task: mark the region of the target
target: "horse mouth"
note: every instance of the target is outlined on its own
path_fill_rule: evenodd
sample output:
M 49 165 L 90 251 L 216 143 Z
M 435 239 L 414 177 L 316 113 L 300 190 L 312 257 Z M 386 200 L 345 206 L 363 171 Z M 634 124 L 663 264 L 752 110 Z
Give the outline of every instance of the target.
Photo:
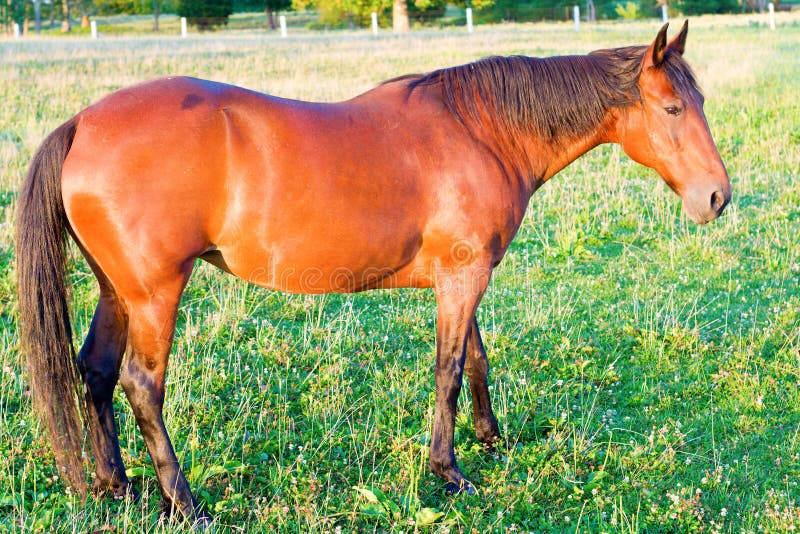
M 684 198 L 683 206 L 684 211 L 691 220 L 700 225 L 706 224 L 720 217 L 723 213 L 730 200 L 730 193 L 726 193 L 722 190 L 718 190 L 711 193 L 710 203 L 703 202 L 700 207 Z

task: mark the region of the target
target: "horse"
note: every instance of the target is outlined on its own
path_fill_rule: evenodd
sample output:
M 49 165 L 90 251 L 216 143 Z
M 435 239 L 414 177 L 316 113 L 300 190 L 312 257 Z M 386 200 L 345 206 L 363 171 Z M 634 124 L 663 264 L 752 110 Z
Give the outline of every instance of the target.
M 432 288 L 437 304 L 434 411 L 428 463 L 448 494 L 477 491 L 460 471 L 454 451 L 454 421 L 464 373 L 469 379 L 476 439 L 490 447 L 502 440 L 487 386 L 489 365 L 476 316 L 478 304 L 520 225 L 533 192 L 583 153 L 602 143 L 618 143 L 632 159 L 655 170 L 682 201 L 686 216 L 701 225 L 719 217 L 731 198 L 731 183 L 704 116 L 704 99 L 684 55 L 689 22 L 668 42 L 665 24 L 651 44 L 599 50 L 584 55 L 549 57 L 492 57 L 423 74 L 400 76 L 342 103 L 313 103 L 279 98 L 220 83 L 184 77 L 159 79 L 116 91 L 83 110 L 53 131 L 33 156 L 18 199 L 16 235 L 21 350 L 25 353 L 34 403 L 49 433 L 58 464 L 69 486 L 85 497 L 89 491 L 82 457 L 83 431 L 88 432 L 96 475 L 92 491 L 121 497 L 137 495 L 125 473 L 115 421 L 111 393 L 121 383 L 152 459 L 165 506 L 189 519 L 208 523 L 210 516 L 193 496 L 164 425 L 165 376 L 181 295 L 198 258 L 258 286 L 292 293 L 349 293 L 378 288 Z M 71 236 L 98 280 L 100 297 L 86 338 L 77 356 L 73 348 L 65 281 L 66 235 Z

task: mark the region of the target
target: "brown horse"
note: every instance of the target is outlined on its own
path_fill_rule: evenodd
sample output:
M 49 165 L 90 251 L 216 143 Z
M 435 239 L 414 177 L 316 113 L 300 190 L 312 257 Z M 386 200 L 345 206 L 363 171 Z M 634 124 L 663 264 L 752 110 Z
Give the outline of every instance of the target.
M 532 193 L 565 166 L 600 143 L 616 142 L 635 160 L 656 170 L 682 199 L 686 214 L 700 224 L 719 217 L 730 198 L 730 182 L 706 124 L 702 97 L 683 57 L 688 25 L 668 44 L 664 25 L 651 45 L 597 51 L 581 57 L 495 57 L 422 75 L 397 78 L 348 101 L 331 105 L 285 100 L 218 83 L 187 78 L 162 79 L 114 92 L 53 131 L 34 156 L 19 198 L 17 232 L 21 335 L 37 406 L 48 426 L 57 458 L 70 484 L 81 493 L 88 490 L 81 456 L 82 424 L 88 426 L 95 462 L 95 490 L 120 496 L 133 493 L 122 462 L 111 397 L 118 379 L 130 403 L 152 459 L 166 504 L 191 518 L 208 520 L 190 491 L 163 423 L 164 382 L 180 297 L 198 257 L 262 287 L 297 293 L 349 292 L 388 287 L 433 288 L 438 304 L 435 405 L 429 467 L 446 482 L 447 492 L 474 491 L 457 466 L 453 446 L 455 413 L 464 370 L 469 378 L 477 438 L 489 446 L 501 438 L 487 388 L 488 362 L 474 314 L 491 276 L 518 229 Z M 100 297 L 88 336 L 76 359 L 73 352 L 64 281 L 65 233 L 72 235 L 99 281 Z

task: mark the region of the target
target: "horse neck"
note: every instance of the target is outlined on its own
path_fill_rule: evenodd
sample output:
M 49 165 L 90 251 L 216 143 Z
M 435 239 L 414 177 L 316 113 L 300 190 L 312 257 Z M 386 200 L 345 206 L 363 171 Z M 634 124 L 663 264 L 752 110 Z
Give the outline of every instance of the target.
M 517 176 L 531 194 L 544 183 L 578 158 L 592 149 L 601 144 L 613 141 L 612 133 L 616 126 L 616 114 L 612 109 L 596 127 L 582 136 L 569 139 L 560 139 L 555 142 L 535 136 L 531 136 L 513 144 L 504 139 L 487 140 L 487 145 L 493 148 L 498 158 L 511 172 Z
M 608 78 L 614 75 L 605 71 L 597 57 L 590 56 L 514 59 L 515 77 L 501 78 L 502 90 L 478 89 L 489 96 L 484 102 L 472 107 L 474 114 L 460 113 L 472 132 L 493 150 L 506 167 L 529 183 L 532 191 L 581 155 L 602 143 L 612 140 L 619 108 L 614 107 L 609 96 L 609 89 L 616 81 Z M 529 109 L 524 107 L 527 98 Z
M 544 182 L 582 154 L 599 144 L 609 140 L 615 106 L 631 105 L 635 99 L 637 72 L 641 59 L 639 48 L 600 51 L 584 56 L 566 56 L 547 58 L 528 58 L 523 56 L 491 57 L 469 64 L 433 72 L 411 81 L 409 85 L 412 91 L 433 88 L 429 94 L 441 100 L 458 121 L 462 123 L 472 136 L 491 151 L 510 177 L 516 177 L 531 193 Z
M 582 137 L 562 142 L 555 146 L 549 144 L 546 157 L 539 162 L 539 179 L 542 184 L 548 180 L 584 154 L 601 144 L 612 141 L 611 134 L 614 130 L 615 114 L 610 112 L 598 126 L 595 130 Z

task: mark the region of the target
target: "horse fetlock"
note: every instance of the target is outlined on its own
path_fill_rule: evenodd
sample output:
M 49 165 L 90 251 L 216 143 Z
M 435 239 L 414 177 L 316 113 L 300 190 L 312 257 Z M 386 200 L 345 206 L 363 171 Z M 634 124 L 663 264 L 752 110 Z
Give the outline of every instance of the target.
M 475 433 L 478 440 L 482 443 L 488 445 L 492 445 L 503 440 L 499 428 L 498 422 L 493 414 L 483 417 L 477 413 L 473 415 Z
M 475 487 L 464 477 L 457 465 L 454 456 L 449 455 L 442 459 L 438 459 L 432 456 L 430 462 L 430 468 L 432 472 L 446 482 L 445 489 L 445 494 L 450 495 L 464 493 L 471 495 L 476 493 Z
M 504 439 L 496 427 L 489 430 L 476 430 L 476 438 L 489 450 L 493 450 L 504 443 Z
M 122 481 L 114 477 L 110 478 L 102 477 L 98 476 L 94 481 L 92 485 L 92 493 L 96 496 L 100 498 L 107 496 L 117 500 L 130 500 L 134 502 L 138 502 L 140 495 L 136 488 L 126 480 Z
M 205 510 L 190 494 L 188 499 L 179 499 L 176 495 L 169 499 L 162 491 L 162 514 L 169 517 L 180 516 L 194 523 L 211 523 L 212 517 Z
M 455 458 L 453 454 L 444 455 L 444 457 L 438 457 L 432 449 L 429 464 L 431 472 L 444 479 L 448 479 L 448 474 L 453 472 L 460 476 L 462 476 L 456 464 Z
M 473 495 L 477 494 L 476 488 L 466 479 L 462 478 L 459 482 L 448 482 L 445 487 L 445 494 L 449 496 L 462 494 L 469 495 Z
M 174 505 L 168 506 L 166 500 L 163 503 L 163 515 L 170 517 L 179 517 L 191 524 L 192 530 L 206 530 L 211 526 L 214 520 L 213 516 L 209 513 L 201 506 L 196 503 L 189 505 L 183 505 L 179 507 Z M 178 510 L 179 514 L 175 513 Z

